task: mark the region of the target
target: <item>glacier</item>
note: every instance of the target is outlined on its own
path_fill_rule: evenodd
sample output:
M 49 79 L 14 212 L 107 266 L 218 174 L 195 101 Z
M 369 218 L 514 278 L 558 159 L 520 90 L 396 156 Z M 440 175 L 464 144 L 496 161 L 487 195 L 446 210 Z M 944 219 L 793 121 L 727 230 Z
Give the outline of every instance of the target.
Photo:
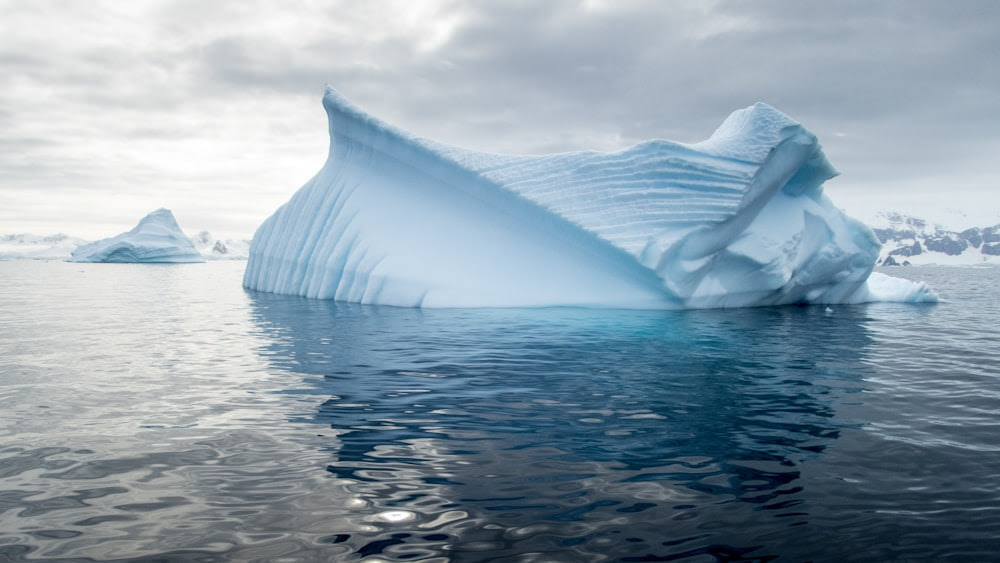
M 800 304 L 858 303 L 873 300 L 918 302 L 938 299 L 925 285 L 904 280 L 889 283 L 877 276 L 868 284 L 881 246 L 870 228 L 840 211 L 823 192 L 823 183 L 837 174 L 812 133 L 778 110 L 762 103 L 734 112 L 707 140 L 694 145 L 653 139 L 617 152 L 585 151 L 536 156 L 496 154 L 463 149 L 413 135 L 371 116 L 327 85 L 323 98 L 331 138 L 327 161 L 320 171 L 259 227 L 252 240 L 243 285 L 251 290 L 361 303 L 416 307 L 520 307 L 565 306 L 641 308 L 702 308 Z
M 171 211 L 161 207 L 147 215 L 131 230 L 113 237 L 96 241 L 79 246 L 72 254 L 68 261 L 75 262 L 153 263 L 198 263 L 204 260 L 189 238 L 182 232 Z

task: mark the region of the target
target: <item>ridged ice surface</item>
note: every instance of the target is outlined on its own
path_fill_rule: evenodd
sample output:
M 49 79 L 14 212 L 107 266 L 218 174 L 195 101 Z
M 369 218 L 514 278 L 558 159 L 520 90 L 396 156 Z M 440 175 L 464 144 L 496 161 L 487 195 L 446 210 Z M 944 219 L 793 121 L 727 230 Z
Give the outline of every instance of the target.
M 872 291 L 866 284 L 878 254 L 879 244 L 869 228 L 841 213 L 822 193 L 822 183 L 836 174 L 814 136 L 791 118 L 763 103 L 733 113 L 706 142 L 689 145 L 654 139 L 615 153 L 588 151 L 539 156 L 503 155 L 471 151 L 412 136 L 370 116 L 328 87 L 323 100 L 329 119 L 331 142 L 329 157 L 321 171 L 258 229 L 252 245 L 243 285 L 256 290 L 354 302 L 410 306 L 588 306 L 654 308 L 723 307 L 799 303 L 843 303 L 876 299 L 915 301 L 936 299 L 925 286 L 904 281 L 897 291 Z
M 680 145 L 664 141 L 651 141 L 616 154 L 581 152 L 537 157 L 509 157 L 461 151 L 442 150 L 460 164 L 595 233 L 603 239 L 639 258 L 648 244 L 664 233 L 696 225 L 720 222 L 735 214 L 747 185 L 757 167 L 747 162 L 727 161 L 698 153 Z
M 183 233 L 170 210 L 161 208 L 144 217 L 132 230 L 113 237 L 82 245 L 73 252 L 70 261 L 79 262 L 143 263 L 182 263 L 205 262 L 201 255 L 187 236 Z

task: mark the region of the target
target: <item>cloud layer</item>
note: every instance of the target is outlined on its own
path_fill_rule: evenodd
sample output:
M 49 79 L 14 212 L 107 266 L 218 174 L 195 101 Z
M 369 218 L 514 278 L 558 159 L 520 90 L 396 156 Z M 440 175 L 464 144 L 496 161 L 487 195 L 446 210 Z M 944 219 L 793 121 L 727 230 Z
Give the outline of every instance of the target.
M 617 149 L 651 137 L 694 142 L 705 138 L 733 110 L 761 100 L 774 105 L 814 130 L 842 175 L 827 190 L 838 204 L 904 209 L 910 204 L 965 206 L 969 213 L 1000 218 L 999 177 L 991 160 L 1000 148 L 1000 65 L 999 4 L 994 2 L 717 2 L 693 1 L 331 2 L 199 1 L 93 2 L 11 0 L 0 6 L 0 231 L 69 232 L 95 238 L 125 230 L 152 208 L 171 207 L 184 227 L 244 236 L 322 165 L 328 140 L 319 95 L 327 81 L 375 115 L 420 135 L 470 147 L 503 152 L 548 152 L 587 148 Z

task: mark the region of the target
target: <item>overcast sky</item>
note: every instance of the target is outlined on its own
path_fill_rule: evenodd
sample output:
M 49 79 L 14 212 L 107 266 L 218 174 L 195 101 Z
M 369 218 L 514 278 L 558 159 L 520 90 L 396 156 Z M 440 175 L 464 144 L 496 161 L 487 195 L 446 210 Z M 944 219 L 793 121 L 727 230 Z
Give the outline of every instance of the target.
M 652 137 L 693 143 L 704 139 L 734 110 L 762 100 L 792 116 L 818 135 L 826 153 L 842 175 L 826 184 L 826 192 L 836 204 L 861 217 L 883 208 L 928 214 L 959 212 L 982 224 L 1000 223 L 1000 1 L 838 1 L 425 1 L 90 1 L 0 0 L 0 233 L 67 233 L 91 239 L 118 234 L 156 207 L 169 207 L 189 234 L 205 228 L 223 236 L 250 236 L 259 224 L 322 166 L 328 146 L 326 119 L 320 100 L 326 82 L 377 117 L 421 136 L 481 150 L 532 153 L 587 149 L 615 150 Z

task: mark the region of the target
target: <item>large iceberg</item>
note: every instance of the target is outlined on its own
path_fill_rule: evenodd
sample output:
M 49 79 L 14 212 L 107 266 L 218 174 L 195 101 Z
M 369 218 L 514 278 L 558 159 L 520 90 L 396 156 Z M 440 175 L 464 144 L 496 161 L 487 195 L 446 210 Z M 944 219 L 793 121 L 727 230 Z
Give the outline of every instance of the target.
M 75 262 L 156 263 L 184 263 L 205 262 L 189 238 L 182 232 L 170 210 L 161 208 L 144 217 L 132 230 L 110 238 L 100 240 L 80 246 L 73 253 L 69 260 Z
M 837 174 L 824 155 L 815 136 L 786 115 L 763 103 L 733 113 L 708 140 L 693 145 L 654 139 L 618 152 L 583 151 L 541 156 L 513 156 L 472 151 L 413 136 L 367 114 L 328 86 L 323 98 L 331 137 L 328 159 L 320 172 L 260 226 L 252 242 L 243 286 L 253 290 L 362 303 L 430 307 L 507 306 L 589 306 L 643 308 L 706 308 L 808 303 L 848 303 L 878 300 L 924 301 L 937 299 L 927 287 L 903 280 L 871 289 L 867 283 L 879 252 L 879 242 L 869 228 L 838 210 L 822 192 L 822 183 Z

